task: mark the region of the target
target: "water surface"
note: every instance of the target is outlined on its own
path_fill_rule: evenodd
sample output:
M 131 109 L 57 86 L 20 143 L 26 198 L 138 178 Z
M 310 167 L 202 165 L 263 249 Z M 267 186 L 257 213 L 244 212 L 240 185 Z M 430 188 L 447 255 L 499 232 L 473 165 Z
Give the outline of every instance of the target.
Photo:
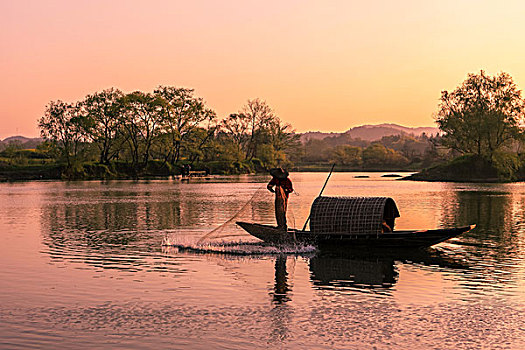
M 408 182 L 380 177 L 380 173 L 365 174 L 371 178 L 355 178 L 355 173 L 334 173 L 325 191 L 325 195 L 389 196 L 395 199 L 401 214 L 396 229 L 452 227 L 475 223 L 479 226 L 473 231 L 427 250 L 401 251 L 342 250 L 321 252 L 304 246 L 291 255 L 268 250 L 233 224 L 237 220 L 273 223 L 272 195 L 264 190 L 266 176 L 221 177 L 184 183 L 176 180 L 89 182 L 33 182 L 0 184 L 0 321 L 0 348 L 8 348 L 198 348 L 312 348 L 371 349 L 375 348 L 516 349 L 525 348 L 525 186 L 521 184 L 467 184 Z M 298 195 L 290 196 L 289 225 L 301 228 L 327 174 L 301 173 L 291 175 Z M 180 245 L 205 247 L 204 252 L 163 246 L 166 238 Z

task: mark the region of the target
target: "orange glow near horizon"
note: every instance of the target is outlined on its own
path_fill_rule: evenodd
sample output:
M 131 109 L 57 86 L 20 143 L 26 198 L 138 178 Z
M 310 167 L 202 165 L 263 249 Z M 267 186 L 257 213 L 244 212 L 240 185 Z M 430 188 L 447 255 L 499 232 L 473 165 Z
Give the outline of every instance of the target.
M 356 125 L 390 122 L 410 126 L 434 126 L 432 115 L 436 110 L 441 90 L 450 90 L 463 81 L 468 73 L 485 69 L 490 75 L 503 71 L 510 73 L 520 89 L 525 87 L 525 45 L 522 38 L 525 31 L 525 3 L 511 0 L 503 2 L 465 0 L 459 1 L 422 2 L 418 0 L 361 2 L 353 1 L 264 1 L 152 1 L 35 1 L 19 2 L 2 0 L 0 4 L 0 78 L 0 139 L 13 135 L 38 136 L 37 120 L 43 113 L 46 104 L 52 100 L 76 101 L 93 92 L 114 86 L 126 92 L 137 90 L 150 91 L 159 85 L 192 87 L 221 118 L 238 111 L 247 99 L 259 97 L 275 109 L 279 117 L 300 132 L 313 130 L 342 132 Z

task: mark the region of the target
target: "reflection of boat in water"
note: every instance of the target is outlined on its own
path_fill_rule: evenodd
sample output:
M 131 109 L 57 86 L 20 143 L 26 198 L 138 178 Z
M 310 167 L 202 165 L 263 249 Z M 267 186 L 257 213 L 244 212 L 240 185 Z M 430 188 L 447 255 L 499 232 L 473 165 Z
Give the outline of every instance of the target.
M 352 257 L 330 257 L 320 255 L 310 259 L 310 268 L 314 285 L 321 286 L 355 286 L 371 288 L 376 287 L 390 287 L 397 281 L 398 271 L 395 269 L 394 260 L 384 259 L 375 259 L 371 258 L 367 259 Z
M 310 258 L 310 268 L 312 281 L 317 286 L 325 286 L 331 288 L 343 287 L 372 288 L 390 288 L 397 282 L 398 274 L 396 262 L 451 269 L 465 269 L 469 267 L 458 260 L 447 256 L 443 253 L 436 250 L 423 250 L 403 249 L 394 251 L 381 249 L 331 249 L 321 251 L 314 257 Z
M 279 243 L 308 242 L 320 245 L 327 244 L 334 244 L 399 247 L 418 247 L 429 246 L 439 243 L 473 229 L 476 225 L 471 225 L 457 228 L 426 230 L 404 230 L 400 231 L 394 230 L 395 220 L 399 216 L 399 212 L 393 199 L 385 197 L 317 197 L 311 206 L 310 221 L 310 231 L 291 229 L 283 231 L 274 226 L 254 223 L 238 222 L 236 223 L 253 236 L 270 243 Z

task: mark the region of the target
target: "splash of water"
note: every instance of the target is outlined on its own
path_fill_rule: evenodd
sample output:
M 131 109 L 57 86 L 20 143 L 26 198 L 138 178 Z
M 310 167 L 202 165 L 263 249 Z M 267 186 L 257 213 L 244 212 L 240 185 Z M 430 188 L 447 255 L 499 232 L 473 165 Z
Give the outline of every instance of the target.
M 166 235 L 163 240 L 162 244 L 163 248 L 175 248 L 179 250 L 200 253 L 210 253 L 234 255 L 277 255 L 281 254 L 302 255 L 315 253 L 316 247 L 308 244 L 301 244 L 271 245 L 260 242 L 237 241 L 233 242 L 229 241 L 207 242 L 196 241 L 187 237 L 181 237 Z

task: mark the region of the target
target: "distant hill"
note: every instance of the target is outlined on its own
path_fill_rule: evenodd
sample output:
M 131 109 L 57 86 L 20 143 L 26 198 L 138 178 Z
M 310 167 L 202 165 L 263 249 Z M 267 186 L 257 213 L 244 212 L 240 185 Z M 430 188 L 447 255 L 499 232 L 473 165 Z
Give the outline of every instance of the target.
M 385 136 L 398 135 L 402 134 L 419 136 L 424 133 L 428 135 L 435 135 L 439 133 L 439 129 L 434 127 L 406 127 L 395 124 L 381 124 L 377 125 L 365 125 L 352 128 L 343 133 L 333 133 L 309 132 L 301 134 L 301 141 L 306 142 L 313 139 L 323 139 L 330 136 L 337 136 L 345 134 L 354 139 L 360 138 L 360 139 L 368 141 L 374 141 L 379 140 Z
M 29 138 L 22 136 L 12 136 L 0 141 L 0 150 L 4 149 L 5 147 L 11 143 L 15 143 L 19 145 L 23 149 L 32 149 L 36 148 L 39 144 L 43 142 L 43 138 Z
M 344 134 L 354 139 L 361 139 L 367 141 L 373 141 L 380 140 L 383 136 L 397 135 L 402 134 L 419 136 L 423 133 L 430 135 L 435 135 L 439 133 L 439 129 L 434 127 L 406 127 L 395 124 L 381 124 L 377 125 L 366 125 L 354 127 L 343 133 L 336 133 L 332 132 L 328 133 L 324 132 L 312 131 L 300 134 L 300 138 L 303 143 L 313 139 L 321 140 L 328 137 L 340 136 Z M 43 138 L 29 138 L 22 136 L 12 136 L 0 141 L 0 150 L 4 148 L 8 144 L 14 142 L 18 143 L 25 149 L 33 149 L 39 144 L 43 142 Z
M 360 138 L 364 140 L 371 141 L 378 140 L 385 136 L 388 136 L 402 134 L 412 134 L 416 136 L 419 136 L 424 133 L 428 135 L 435 135 L 439 133 L 439 129 L 432 127 L 415 127 L 417 128 L 406 127 L 394 124 L 382 124 L 378 125 L 365 125 L 352 128 L 345 133 L 353 138 Z
M 333 133 L 313 132 L 307 132 L 301 134 L 300 138 L 302 142 L 306 142 L 309 140 L 321 140 L 327 137 L 334 136 L 338 136 L 342 134 L 340 133 Z

